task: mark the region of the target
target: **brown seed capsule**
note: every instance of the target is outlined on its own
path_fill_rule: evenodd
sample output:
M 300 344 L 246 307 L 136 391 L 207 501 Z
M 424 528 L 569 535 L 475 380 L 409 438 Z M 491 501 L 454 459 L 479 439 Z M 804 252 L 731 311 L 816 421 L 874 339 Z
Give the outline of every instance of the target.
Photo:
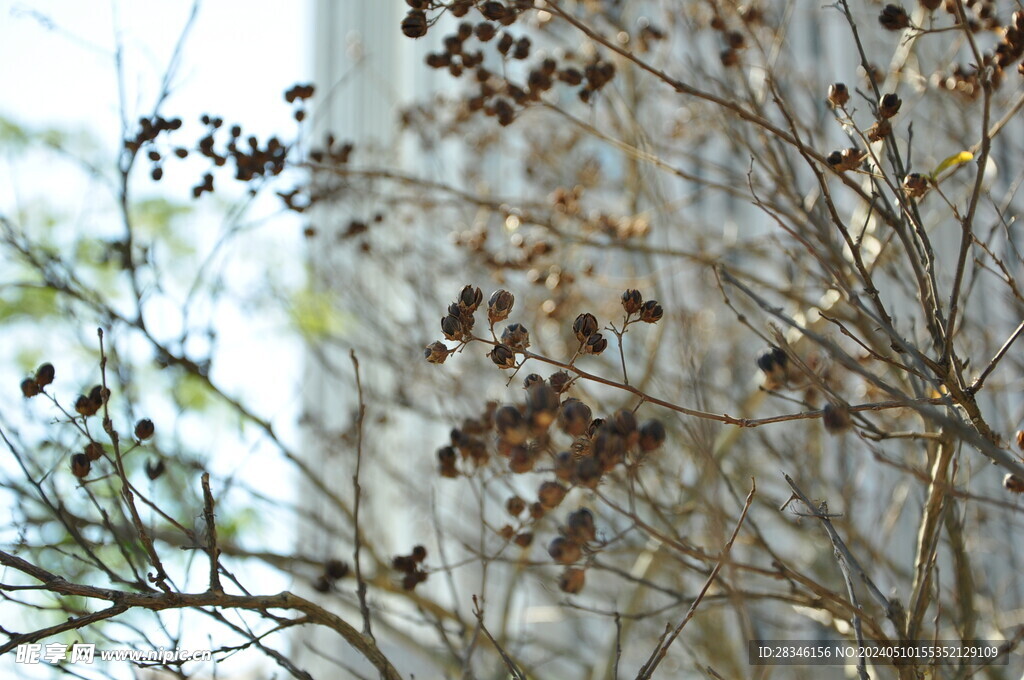
M 1018 430 L 1015 435 L 1016 442 L 1018 449 L 1024 450 L 1024 430 Z
M 475 311 L 482 302 L 482 292 L 480 288 L 469 285 L 466 285 L 460 293 L 458 303 L 461 308 L 469 312 Z
M 573 331 L 580 343 L 584 343 L 592 335 L 598 331 L 598 323 L 593 314 L 587 313 L 583 313 L 577 316 L 573 324 Z
M 76 412 L 83 416 L 91 416 L 98 412 L 100 405 L 91 401 L 86 395 L 79 395 L 75 403 L 75 408 Z
M 324 575 L 320 575 L 313 582 L 312 586 L 317 592 L 324 593 L 330 593 L 332 586 L 329 580 Z
M 942 4 L 943 0 L 919 0 L 919 4 L 921 4 L 926 10 L 933 11 L 939 8 Z
M 911 198 L 918 199 L 924 196 L 930 188 L 930 182 L 927 177 L 919 173 L 912 173 L 905 176 L 902 186 L 903 190 L 906 195 Z
M 609 422 L 615 432 L 623 437 L 627 437 L 637 431 L 637 422 L 634 412 L 629 409 L 623 408 L 616 411 L 612 416 Z
M 644 302 L 640 310 L 640 319 L 647 323 L 654 323 L 658 321 L 662 318 L 664 313 L 663 309 L 656 300 L 649 300 Z
M 484 42 L 488 42 L 495 36 L 497 31 L 493 24 L 486 22 L 479 22 L 474 29 L 474 33 L 479 41 Z
M 892 131 L 892 124 L 887 120 L 881 120 L 874 123 L 867 131 L 867 136 L 870 142 L 875 142 L 880 141 L 888 137 Z
M 34 382 L 41 388 L 50 384 L 54 381 L 55 375 L 55 370 L 52 364 L 48 363 L 44 363 L 37 368 L 34 377 Z
M 349 572 L 349 565 L 344 561 L 336 559 L 330 559 L 325 563 L 324 574 L 328 579 L 337 580 L 346 576 Z
M 534 520 L 538 520 L 544 517 L 546 511 L 544 507 L 538 502 L 533 502 L 530 506 L 529 510 L 530 518 Z
M 93 441 L 86 445 L 84 452 L 90 461 L 95 461 L 102 457 L 104 450 L 102 445 Z
M 628 289 L 621 295 L 621 303 L 626 313 L 630 315 L 639 311 L 643 302 L 642 295 L 639 290 L 633 289 Z
M 544 382 L 544 380 L 539 374 L 531 373 L 524 378 L 524 389 L 528 389 L 532 386 L 536 384 L 540 384 Z
M 902 30 L 908 27 L 910 24 L 909 16 L 903 7 L 891 4 L 885 6 L 879 16 L 879 22 L 886 30 L 895 31 Z
M 879 102 L 879 113 L 880 117 L 886 119 L 894 117 L 898 112 L 902 105 L 902 101 L 900 97 L 894 93 L 889 93 L 882 96 Z
M 522 474 L 533 470 L 536 460 L 536 456 L 526 447 L 521 445 L 512 447 L 509 453 L 509 470 L 516 474 Z
M 829 433 L 834 434 L 842 433 L 850 428 L 852 422 L 849 410 L 845 405 L 839 405 L 831 403 L 825 405 L 823 412 L 822 419 L 824 426 Z
M 407 573 L 406 573 L 402 580 L 402 586 L 404 590 L 410 591 L 414 590 L 417 585 L 428 579 L 428 573 L 419 570 Z
M 530 422 L 533 426 L 540 428 L 547 428 L 556 418 L 559 407 L 559 399 L 557 393 L 547 384 L 542 382 L 527 388 L 526 412 Z
M 97 409 L 107 402 L 109 400 L 110 390 L 99 385 L 94 385 L 88 396 L 91 402 L 97 405 Z
M 533 541 L 534 535 L 532 532 L 524 532 L 516 535 L 513 540 L 517 546 L 524 549 L 530 547 Z
M 165 465 L 162 459 L 156 459 L 146 462 L 145 469 L 147 476 L 150 480 L 154 480 L 160 477 L 165 472 Z
M 555 456 L 554 465 L 554 471 L 557 478 L 562 481 L 568 482 L 572 481 L 575 464 L 573 453 L 570 451 L 561 451 Z
M 155 429 L 153 422 L 149 418 L 145 419 L 140 419 L 136 424 L 134 430 L 135 437 L 140 440 L 144 440 L 153 436 Z
M 587 430 L 592 419 L 592 410 L 588 405 L 577 399 L 573 398 L 569 398 L 562 404 L 559 416 L 559 427 L 567 434 L 574 437 L 582 436 Z
M 439 449 L 437 454 L 439 465 L 439 472 L 442 477 L 453 478 L 460 476 L 456 467 L 457 455 L 453 447 L 447 446 Z
M 514 323 L 507 326 L 504 330 L 501 337 L 501 342 L 506 345 L 516 350 L 522 351 L 530 346 L 529 337 L 529 333 L 526 327 L 518 323 Z
M 411 555 L 397 555 L 392 558 L 392 568 L 398 571 L 408 573 L 416 570 L 416 563 Z
M 445 344 L 439 341 L 436 341 L 425 347 L 424 351 L 424 355 L 428 362 L 436 364 L 443 364 L 450 353 Z
M 564 592 L 571 594 L 578 594 L 583 588 L 585 584 L 585 571 L 579 568 L 569 567 L 564 570 L 559 579 L 559 588 Z
M 740 56 L 738 51 L 731 48 L 720 51 L 720 60 L 723 66 L 727 68 L 737 66 L 740 60 Z
M 73 454 L 71 458 L 71 470 L 74 476 L 80 478 L 84 478 L 89 474 L 91 467 L 91 462 L 88 457 L 83 453 Z
M 828 101 L 831 106 L 835 108 L 839 108 L 845 105 L 849 100 L 850 96 L 847 86 L 841 82 L 837 82 L 829 85 L 828 96 Z
M 555 508 L 562 502 L 567 492 L 563 486 L 553 481 L 547 481 L 542 483 L 538 490 L 538 501 L 548 510 Z
M 564 530 L 567 537 L 571 540 L 578 543 L 588 543 L 596 540 L 596 530 L 594 518 L 592 512 L 586 508 L 581 508 L 569 514 Z
M 515 353 L 513 349 L 503 344 L 498 344 L 488 354 L 494 364 L 503 369 L 509 369 L 515 367 Z
M 652 419 L 644 422 L 640 427 L 640 433 L 639 444 L 641 449 L 646 452 L 652 451 L 658 448 L 664 443 L 666 436 L 666 432 L 663 424 L 657 420 Z
M 463 337 L 463 328 L 459 317 L 451 314 L 442 317 L 441 324 L 442 332 L 445 338 L 452 341 L 460 341 Z
M 410 10 L 402 22 L 401 27 L 404 36 L 411 38 L 419 38 L 427 34 L 428 26 L 427 18 L 425 12 L 418 10 Z
M 516 517 L 520 515 L 526 508 L 526 503 L 520 496 L 511 496 L 506 502 L 505 506 L 506 510 L 511 516 Z
M 576 463 L 573 476 L 575 482 L 581 486 L 589 488 L 596 488 L 600 481 L 603 473 L 602 465 L 592 455 L 584 458 L 579 459 Z
M 501 3 L 493 0 L 489 0 L 478 7 L 478 9 L 483 16 L 489 20 L 498 21 L 502 20 L 509 11 L 507 7 Z
M 548 379 L 548 383 L 556 393 L 561 394 L 568 388 L 572 381 L 571 376 L 565 371 L 558 371 L 558 372 L 551 374 Z
M 411 555 L 412 559 L 417 563 L 422 563 L 426 559 L 427 553 L 426 548 L 422 545 L 416 545 L 413 549 Z
M 582 348 L 582 352 L 585 354 L 589 354 L 600 355 L 607 347 L 607 340 L 603 337 L 601 333 L 595 333 L 587 338 Z
M 505 320 L 509 316 L 514 304 L 514 297 L 512 293 L 503 289 L 499 289 L 492 294 L 488 302 L 488 318 L 491 324 Z
M 1016 494 L 1024 493 L 1024 479 L 1015 474 L 1009 473 L 1005 475 L 1003 482 L 1003 486 L 1009 491 Z
M 521 411 L 514 406 L 506 405 L 496 409 L 493 418 L 495 428 L 502 441 L 511 445 L 520 445 L 528 439 L 528 430 L 526 421 Z
M 26 378 L 21 382 L 20 387 L 23 397 L 30 398 L 40 394 L 42 390 L 40 388 L 34 380 L 30 378 Z
M 557 537 L 551 541 L 548 547 L 548 553 L 555 561 L 561 564 L 571 564 L 580 559 L 582 553 L 579 545 L 563 537 Z

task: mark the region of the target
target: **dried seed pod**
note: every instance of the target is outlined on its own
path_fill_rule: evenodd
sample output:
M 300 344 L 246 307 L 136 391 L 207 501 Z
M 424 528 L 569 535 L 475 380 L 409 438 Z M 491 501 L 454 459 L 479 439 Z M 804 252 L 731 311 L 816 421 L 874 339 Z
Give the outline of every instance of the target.
M 637 431 L 637 420 L 632 410 L 623 408 L 615 412 L 609 421 L 614 431 L 622 437 L 627 437 Z
M 497 30 L 492 23 L 484 22 L 479 22 L 474 29 L 474 33 L 479 41 L 484 42 L 490 41 L 496 34 Z
M 424 355 L 428 362 L 436 364 L 443 364 L 451 352 L 442 341 L 436 341 L 426 346 L 424 350 Z
M 1024 451 L 1024 430 L 1018 430 L 1015 435 L 1015 440 L 1018 448 Z
M 526 327 L 518 323 L 514 323 L 507 326 L 504 330 L 501 337 L 501 342 L 506 345 L 521 352 L 530 346 L 529 337 L 529 333 Z
M 569 398 L 561 405 L 561 409 L 559 413 L 559 427 L 567 434 L 574 437 L 582 436 L 587 430 L 590 424 L 592 417 L 592 410 L 588 405 L 577 399 L 573 398 Z
M 426 559 L 427 553 L 426 548 L 422 545 L 415 545 L 411 553 L 411 556 L 415 563 L 422 563 Z
M 883 9 L 879 16 L 879 22 L 886 30 L 895 31 L 906 29 L 910 24 L 910 20 L 909 16 L 903 7 L 892 4 L 887 4 Z
M 942 4 L 943 0 L 919 0 L 919 4 L 929 11 L 934 11 L 939 8 Z
M 526 446 L 521 445 L 512 447 L 509 453 L 509 467 L 510 471 L 516 474 L 522 474 L 533 470 L 536 460 L 535 455 Z
M 512 517 L 518 517 L 526 508 L 526 503 L 520 496 L 513 496 L 506 500 L 505 509 Z
M 879 103 L 879 116 L 884 119 L 888 119 L 894 117 L 898 112 L 902 105 L 902 100 L 896 93 L 889 93 L 881 96 Z
M 503 344 L 498 344 L 488 354 L 494 364 L 503 369 L 509 369 L 515 367 L 515 353 L 513 349 Z
M 841 433 L 849 429 L 852 424 L 850 412 L 846 406 L 829 403 L 823 409 L 822 421 L 827 431 L 831 434 L 836 434 Z
M 649 300 L 644 302 L 640 311 L 640 319 L 647 323 L 655 323 L 663 317 L 664 312 L 659 303 L 655 300 Z
M 555 456 L 554 465 L 554 471 L 557 478 L 562 481 L 569 482 L 573 479 L 575 463 L 572 451 L 561 451 Z
M 420 38 L 427 34 L 428 27 L 428 23 L 426 15 L 422 10 L 410 10 L 403 20 L 401 26 L 402 31 L 405 36 L 411 38 Z
M 737 66 L 740 60 L 740 56 L 738 51 L 728 47 L 720 52 L 720 60 L 723 66 L 727 68 Z
M 89 473 L 91 468 L 91 462 L 88 457 L 83 453 L 76 453 L 71 458 L 71 470 L 73 475 L 81 479 L 86 477 Z
M 458 304 L 461 308 L 469 312 L 474 312 L 482 302 L 482 292 L 480 288 L 469 285 L 465 285 L 459 295 Z
M 96 405 L 97 410 L 105 404 L 109 400 L 110 390 L 99 385 L 95 385 L 90 391 L 88 397 L 91 402 Z
M 582 555 L 582 552 L 579 545 L 561 536 L 552 540 L 548 547 L 548 553 L 555 561 L 561 564 L 571 564 L 579 560 Z
M 500 2 L 489 0 L 478 7 L 479 11 L 487 20 L 498 21 L 502 20 L 509 11 L 507 7 Z
M 37 368 L 34 377 L 34 381 L 38 387 L 42 388 L 52 383 L 55 377 L 55 370 L 53 365 L 49 363 L 44 363 Z
M 524 549 L 530 547 L 533 541 L 534 535 L 532 532 L 524 532 L 516 535 L 513 540 L 516 545 Z
M 330 559 L 325 563 L 324 574 L 328 579 L 337 580 L 346 576 L 349 572 L 349 565 L 344 561 L 336 559 Z
M 81 415 L 86 417 L 94 415 L 97 413 L 101 405 L 92 401 L 85 395 L 79 395 L 75 403 L 75 411 Z
M 527 423 L 521 411 L 514 406 L 506 405 L 496 409 L 493 418 L 495 428 L 502 441 L 511 445 L 519 445 L 526 441 L 528 434 Z
M 531 373 L 524 378 L 524 389 L 528 389 L 532 386 L 536 384 L 540 384 L 544 382 L 544 380 L 539 374 Z
M 831 106 L 835 108 L 843 107 L 849 100 L 850 96 L 847 86 L 841 82 L 837 82 L 830 85 L 828 91 L 828 101 Z
M 838 172 L 844 172 L 858 168 L 866 153 L 859 149 L 851 147 L 847 149 L 830 153 L 826 160 L 829 166 Z
M 603 337 L 601 333 L 595 333 L 587 338 L 583 346 L 582 351 L 585 354 L 589 354 L 600 355 L 607 347 L 607 340 Z
M 150 480 L 154 480 L 160 477 L 165 472 L 165 465 L 162 459 L 155 459 L 146 462 L 145 469 L 147 476 Z
M 585 343 L 587 339 L 598 331 L 598 323 L 593 314 L 587 313 L 582 313 L 577 316 L 573 324 L 573 331 L 580 343 Z
M 605 424 L 598 429 L 592 440 L 591 451 L 592 455 L 599 463 L 603 471 L 609 471 L 616 465 L 624 460 L 627 447 L 626 438 L 617 432 L 612 424 Z
M 659 421 L 654 419 L 646 420 L 640 427 L 640 431 L 639 444 L 641 449 L 646 452 L 652 451 L 660 447 L 664 442 L 666 438 L 666 432 L 663 424 Z
M 546 513 L 545 509 L 539 502 L 535 502 L 530 505 L 530 515 L 531 519 L 536 520 L 543 518 Z
M 85 455 L 92 461 L 96 461 L 103 456 L 104 452 L 103 446 L 97 442 L 93 441 L 86 445 L 84 451 Z
M 456 467 L 457 455 L 453 447 L 447 446 L 439 449 L 437 454 L 439 465 L 439 474 L 444 477 L 453 478 L 460 476 Z
M 402 580 L 402 586 L 405 591 L 413 591 L 417 585 L 427 580 L 428 576 L 426 572 L 417 570 L 417 571 L 410 572 L 405 574 Z
M 910 173 L 904 179 L 902 186 L 904 193 L 909 197 L 915 199 L 922 198 L 930 188 L 930 183 L 927 177 L 919 173 Z
M 1003 486 L 1009 491 L 1016 494 L 1024 493 L 1024 479 L 1017 475 L 1012 473 L 1007 473 L 1003 480 Z
M 586 508 L 581 508 L 569 514 L 564 530 L 565 534 L 568 539 L 581 544 L 588 543 L 596 540 L 596 528 L 594 518 L 592 512 Z
M 567 567 L 562 573 L 559 579 L 559 588 L 564 592 L 571 594 L 578 594 L 583 588 L 585 584 L 585 570 L 573 567 Z
M 329 593 L 332 588 L 330 581 L 323 575 L 319 575 L 312 585 L 312 586 L 317 592 L 324 593 Z
M 562 502 L 565 497 L 567 490 L 559 483 L 552 481 L 544 481 L 538 489 L 538 501 L 548 510 L 555 508 Z
M 153 423 L 150 419 L 147 418 L 141 419 L 136 423 L 134 430 L 135 437 L 140 440 L 144 440 L 152 437 L 155 432 L 155 427 Z
M 40 388 L 34 380 L 30 378 L 26 378 L 21 382 L 20 387 L 22 394 L 24 398 L 30 398 L 40 394 L 42 390 Z M 80 399 L 86 399 L 83 395 Z
M 442 318 L 441 323 L 442 332 L 445 338 L 452 341 L 460 341 L 463 337 L 463 328 L 459 317 L 451 314 Z
M 573 474 L 574 481 L 581 486 L 589 488 L 596 488 L 600 481 L 603 474 L 603 470 L 600 463 L 592 456 L 579 459 L 576 463 Z
M 548 379 L 548 383 L 556 393 L 561 394 L 567 389 L 572 381 L 571 376 L 565 371 L 558 371 L 558 372 L 551 374 Z
M 560 405 L 557 393 L 547 384 L 542 382 L 531 386 L 527 389 L 526 410 L 532 424 L 542 428 L 548 427 L 555 419 Z
M 621 294 L 621 303 L 628 316 L 639 311 L 643 303 L 642 295 L 639 290 L 633 289 L 628 289 Z
M 488 302 L 488 318 L 491 324 L 505 320 L 509 316 L 514 304 L 514 297 L 512 293 L 503 289 L 499 289 L 492 294 Z
M 744 36 L 741 32 L 733 30 L 726 34 L 725 38 L 730 48 L 737 50 L 741 50 L 746 48 L 746 41 Z
M 871 142 L 875 142 L 880 141 L 888 137 L 892 131 L 892 127 L 888 120 L 881 120 L 876 122 L 868 129 L 867 134 L 868 140 Z

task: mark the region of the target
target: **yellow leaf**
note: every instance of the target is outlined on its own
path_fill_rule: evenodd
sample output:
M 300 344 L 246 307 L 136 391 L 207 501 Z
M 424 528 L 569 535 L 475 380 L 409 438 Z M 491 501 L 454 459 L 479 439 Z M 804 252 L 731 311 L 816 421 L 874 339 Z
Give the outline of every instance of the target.
M 942 172 L 952 167 L 971 161 L 974 157 L 972 153 L 967 151 L 960 152 L 948 157 L 941 162 L 930 175 L 933 180 L 937 178 Z

